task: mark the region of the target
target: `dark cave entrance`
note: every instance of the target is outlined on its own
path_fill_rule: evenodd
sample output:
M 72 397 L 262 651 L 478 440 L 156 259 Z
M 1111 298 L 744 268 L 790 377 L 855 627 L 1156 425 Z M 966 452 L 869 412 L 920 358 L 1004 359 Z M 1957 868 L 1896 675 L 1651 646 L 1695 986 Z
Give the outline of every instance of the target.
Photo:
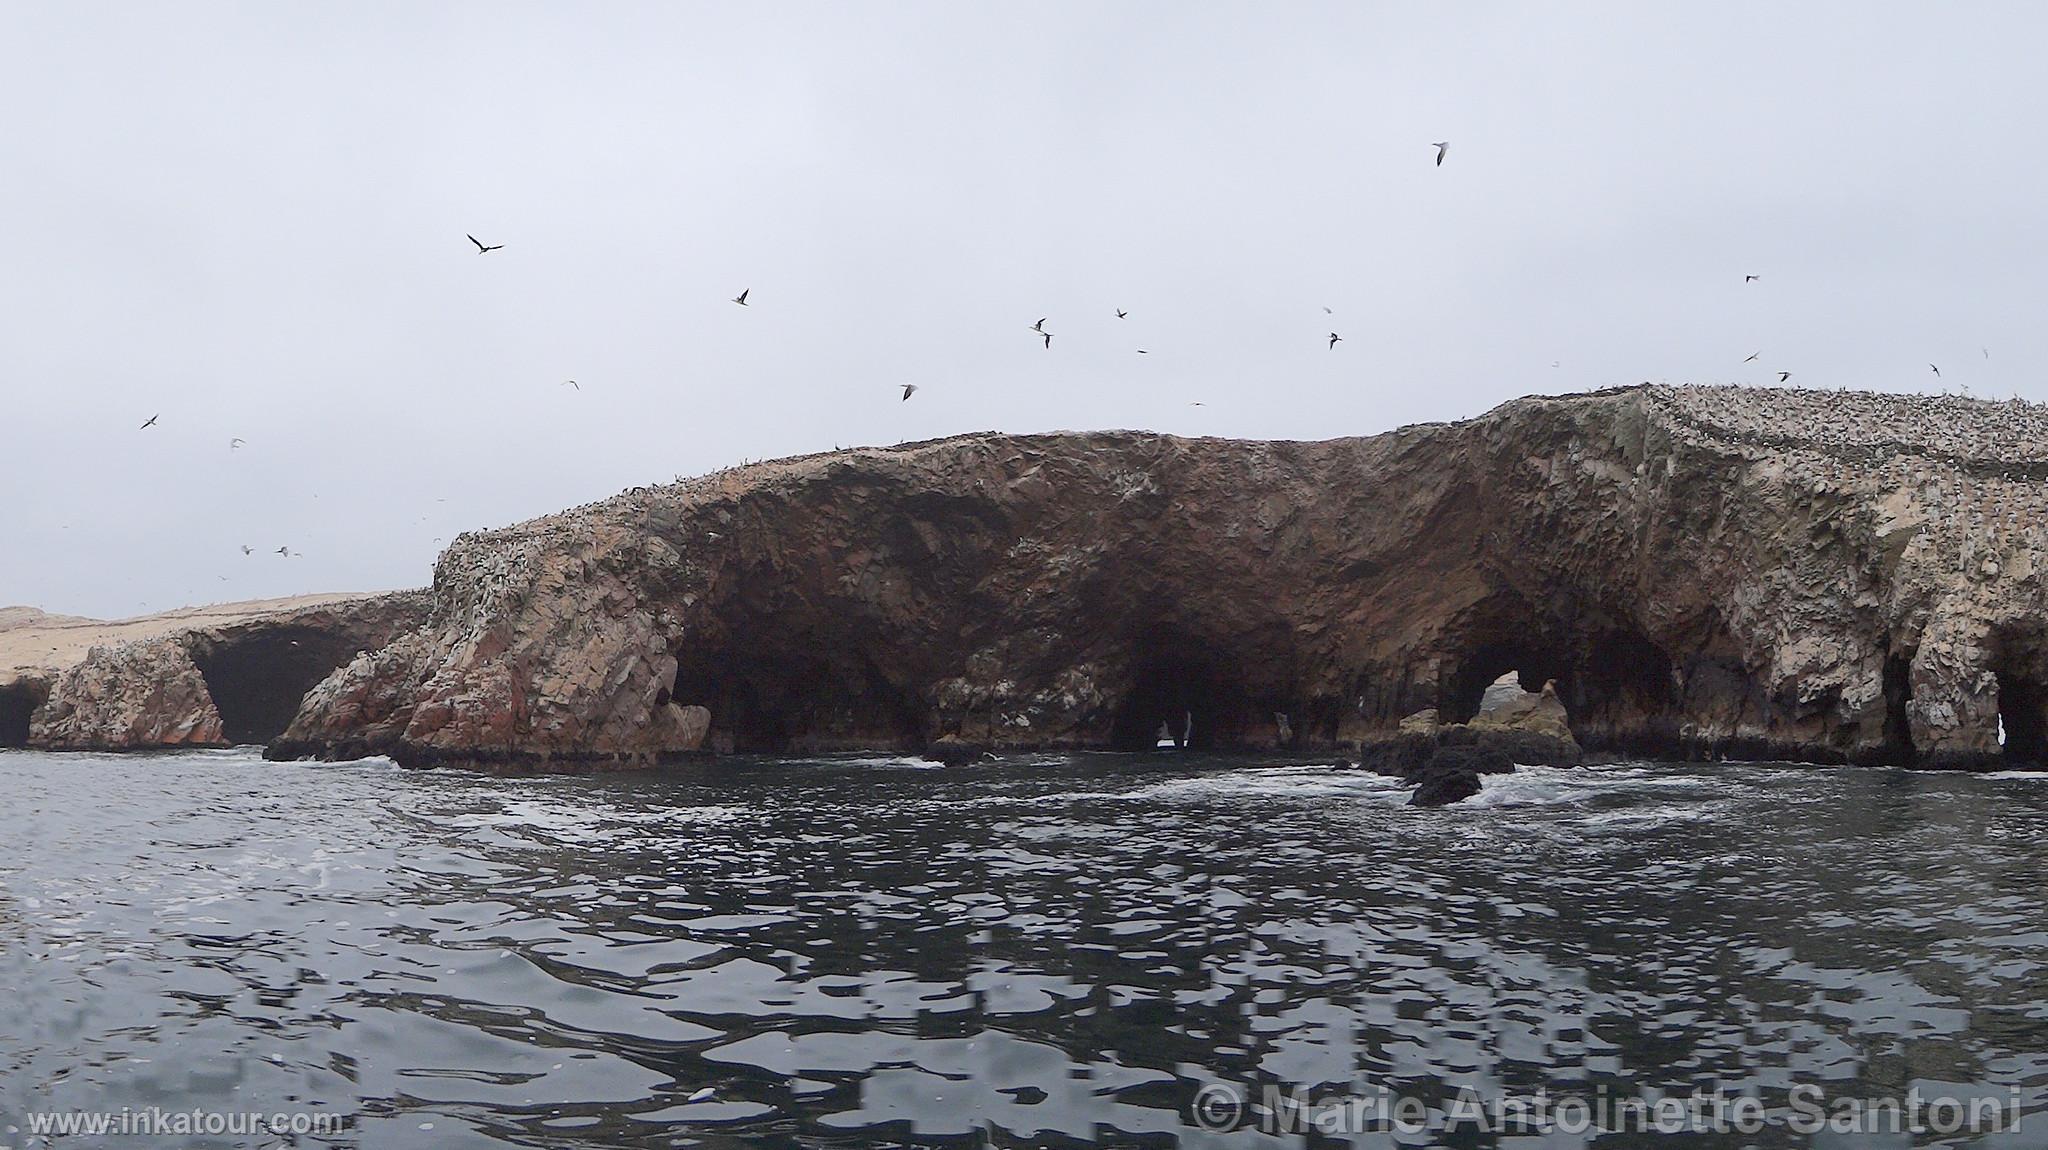
M 772 754 L 806 750 L 864 749 L 887 746 L 914 751 L 926 742 L 925 708 L 865 655 L 775 652 L 740 653 L 695 647 L 677 653 L 678 669 L 664 701 L 709 708 L 714 736 L 729 736 L 734 752 Z
M 2005 672 L 1995 672 L 1998 694 L 1998 711 L 2005 759 L 2038 767 L 2048 764 L 2048 693 L 2040 682 Z
M 1885 708 L 1884 741 L 1886 760 L 1889 765 L 1910 766 L 1916 761 L 1917 753 L 1911 736 L 1910 705 L 1912 699 L 1910 678 L 1911 654 L 1892 653 L 1885 658 L 1882 675 L 1882 691 Z M 2001 701 L 2005 695 L 2001 688 Z
M 1157 748 L 1162 727 L 1175 743 L 1193 751 L 1235 746 L 1244 738 L 1249 700 L 1242 681 L 1229 667 L 1234 666 L 1205 645 L 1179 634 L 1159 632 L 1139 640 L 1133 656 L 1129 686 L 1114 716 L 1109 744 L 1117 751 L 1148 751 Z
M 1459 660 L 1455 670 L 1443 681 L 1436 709 L 1443 723 L 1467 723 L 1479 713 L 1486 689 L 1505 674 L 1514 672 L 1523 691 L 1540 692 L 1547 681 L 1556 680 L 1561 701 L 1572 712 L 1575 680 L 1567 660 L 1554 649 L 1526 641 L 1511 640 L 1482 643 Z
M 43 692 L 26 683 L 14 683 L 0 688 L 0 747 L 18 748 L 27 746 L 32 715 L 44 698 Z
M 355 656 L 359 650 L 348 638 L 310 627 L 268 626 L 220 637 L 195 640 L 191 653 L 222 720 L 224 737 L 232 744 L 265 744 L 285 731 L 308 690 Z

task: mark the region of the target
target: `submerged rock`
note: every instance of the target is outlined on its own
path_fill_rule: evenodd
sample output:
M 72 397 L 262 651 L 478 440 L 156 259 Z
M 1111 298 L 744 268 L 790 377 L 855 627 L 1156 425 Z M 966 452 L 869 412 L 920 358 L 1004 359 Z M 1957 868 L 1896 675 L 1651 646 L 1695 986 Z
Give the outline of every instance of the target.
M 1439 807 L 1461 801 L 1479 793 L 1482 789 L 1479 773 L 1469 769 L 1431 764 L 1418 779 L 1416 788 L 1408 804 L 1412 806 Z

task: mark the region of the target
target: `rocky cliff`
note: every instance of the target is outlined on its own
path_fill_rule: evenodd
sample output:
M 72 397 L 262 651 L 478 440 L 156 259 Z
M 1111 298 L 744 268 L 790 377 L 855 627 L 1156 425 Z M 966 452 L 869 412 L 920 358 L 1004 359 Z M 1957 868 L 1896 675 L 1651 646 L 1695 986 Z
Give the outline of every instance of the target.
M 1324 442 L 1249 442 L 1140 434 L 980 435 L 764 463 L 623 496 L 510 528 L 460 537 L 438 561 L 426 623 L 315 686 L 273 752 L 280 757 L 388 752 L 402 762 L 565 766 L 654 760 L 697 746 L 708 707 L 711 746 L 763 751 L 918 747 L 945 735 L 1002 747 L 1146 747 L 1164 724 L 1197 746 L 1326 746 L 1370 737 L 1431 706 L 1449 723 L 1472 716 L 1487 685 L 1511 670 L 1532 690 L 1550 680 L 1588 750 L 1972 765 L 2000 755 L 2038 760 L 2048 745 L 2048 621 L 2041 579 L 2048 412 L 2034 406 L 1924 396 L 1648 386 L 1515 402 L 1469 421 Z
M 23 699 L 11 742 L 47 749 L 125 749 L 206 746 L 264 742 L 281 733 L 298 708 L 305 691 L 352 658 L 422 624 L 428 612 L 423 591 L 366 597 L 329 597 L 262 610 L 222 611 L 217 621 L 197 612 L 192 626 L 155 629 L 144 637 L 96 645 L 71 665 L 45 676 L 19 674 L 10 685 Z M 97 624 L 118 631 L 125 624 Z M 66 624 L 97 625 L 87 619 Z

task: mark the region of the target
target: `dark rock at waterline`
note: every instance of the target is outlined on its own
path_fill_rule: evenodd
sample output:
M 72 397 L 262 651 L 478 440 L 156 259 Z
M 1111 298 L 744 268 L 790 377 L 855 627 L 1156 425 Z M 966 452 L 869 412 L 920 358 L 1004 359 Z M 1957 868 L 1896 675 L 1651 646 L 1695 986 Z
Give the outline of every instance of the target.
M 1439 738 L 1441 748 L 1472 748 L 1505 758 L 1512 764 L 1560 767 L 1578 766 L 1583 762 L 1583 753 L 1576 743 L 1539 733 L 1505 729 L 1486 729 L 1464 726 L 1452 726 L 1440 729 Z
M 961 740 L 955 737 L 947 736 L 933 742 L 922 756 L 925 761 L 937 762 L 949 767 L 961 767 L 995 757 L 985 744 Z
M 1463 800 L 1479 793 L 1482 788 L 1479 773 L 1469 768 L 1450 766 L 1438 766 L 1433 762 L 1422 774 L 1408 805 L 1424 807 L 1440 807 Z
M 1421 779 L 1448 771 L 1469 772 L 1476 775 L 1505 774 L 1515 772 L 1517 761 L 1508 751 L 1498 746 L 1474 743 L 1462 745 L 1443 745 L 1436 750 L 1418 774 Z

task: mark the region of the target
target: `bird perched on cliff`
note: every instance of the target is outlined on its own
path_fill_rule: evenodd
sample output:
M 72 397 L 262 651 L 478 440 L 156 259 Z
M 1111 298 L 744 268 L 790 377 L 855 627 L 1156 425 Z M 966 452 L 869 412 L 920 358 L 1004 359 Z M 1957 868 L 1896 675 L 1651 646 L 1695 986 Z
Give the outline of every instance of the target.
M 1336 333 L 1332 332 L 1328 338 L 1328 348 L 1333 350 L 1336 343 L 1341 342 L 1343 338 Z
M 750 288 L 742 291 L 738 296 L 734 297 L 732 301 L 741 306 L 748 306 L 747 298 L 750 293 Z
M 503 244 L 495 245 L 486 245 L 471 235 L 466 234 L 467 238 L 478 248 L 480 256 L 494 250 L 499 250 L 505 246 Z
M 156 424 L 160 416 L 160 414 L 154 414 L 138 429 L 147 429 Z
M 1435 159 L 1435 166 L 1442 166 L 1447 152 L 1448 145 L 1447 141 L 1432 142 L 1432 145 L 1438 150 Z
M 1792 373 L 1788 371 L 1778 371 L 1778 378 L 1781 383 L 1787 381 Z
M 906 402 L 918 389 L 918 385 L 911 383 L 906 383 L 902 385 L 901 401 Z

